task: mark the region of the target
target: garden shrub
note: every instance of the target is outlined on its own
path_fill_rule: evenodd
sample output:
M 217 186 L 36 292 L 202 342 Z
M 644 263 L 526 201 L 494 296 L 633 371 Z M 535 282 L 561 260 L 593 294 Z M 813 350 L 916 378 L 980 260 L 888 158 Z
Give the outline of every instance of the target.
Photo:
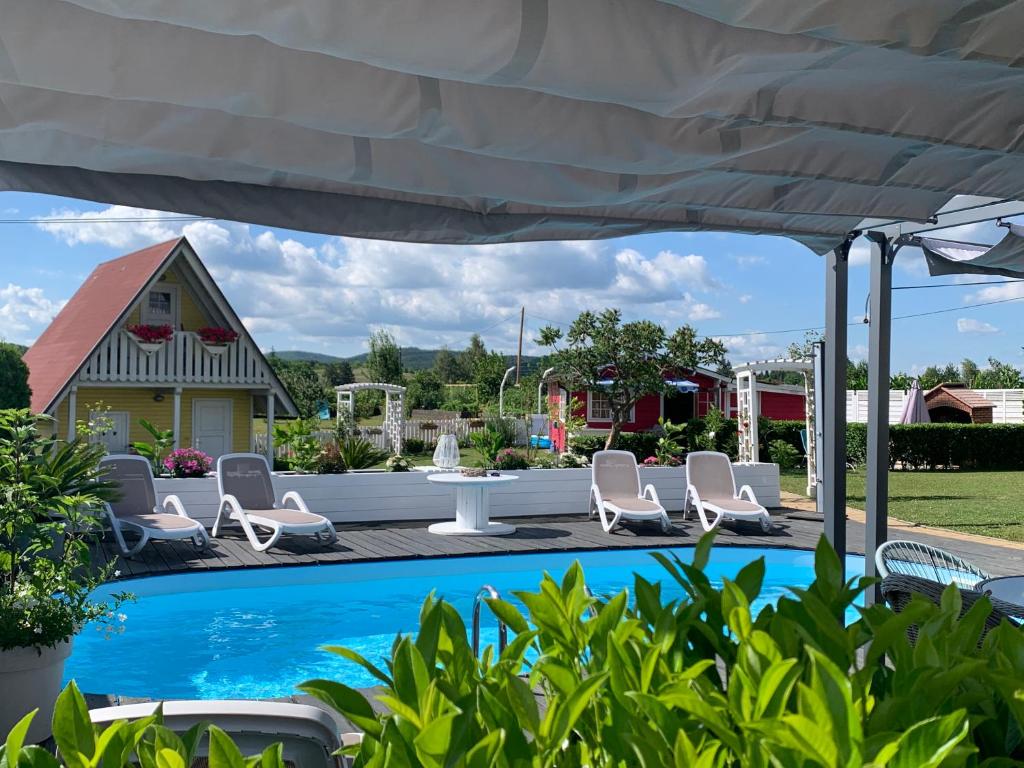
M 901 462 L 903 466 L 914 469 L 1016 470 L 1024 468 L 1024 424 L 977 424 L 935 423 L 931 424 L 891 425 L 890 430 L 890 463 Z
M 843 616 L 871 580 L 842 580 L 838 556 L 822 538 L 815 556 L 815 581 L 754 614 L 750 605 L 761 595 L 765 572 L 763 557 L 752 561 L 718 589 L 703 571 L 711 556 L 711 535 L 702 538 L 689 565 L 672 554 L 653 554 L 684 593 L 683 600 L 662 596 L 662 583 L 634 575 L 634 591 L 593 599 L 577 562 L 559 582 L 545 574 L 538 592 L 516 592 L 526 612 L 501 599 L 487 600 L 490 610 L 515 634 L 503 652 L 489 647 L 476 659 L 460 614 L 449 604 L 430 595 L 422 607 L 418 634 L 397 637 L 383 668 L 347 649 L 328 649 L 362 666 L 379 681 L 376 697 L 389 711 L 381 713 L 360 693 L 332 680 L 310 680 L 299 689 L 324 701 L 366 732 L 361 744 L 353 749 L 356 768 L 382 765 L 423 766 L 772 766 L 905 766 L 914 768 L 1017 764 L 1024 756 L 1021 728 L 1024 721 L 1024 634 L 1007 622 L 982 637 L 990 604 L 984 598 L 962 616 L 958 589 L 947 588 L 940 607 L 918 598 L 899 615 L 881 604 L 858 610 L 859 618 L 846 626 Z M 916 649 L 909 642 L 905 628 L 913 623 L 920 629 Z M 546 706 L 542 709 L 534 692 L 542 692 Z
M 23 359 L 21 350 L 12 344 L 0 341 L 0 409 L 15 409 L 26 408 L 30 407 L 31 393 L 29 385 L 29 370 Z
M 784 471 L 793 469 L 800 465 L 801 453 L 787 441 L 780 439 L 775 439 L 769 445 L 769 455 L 772 462 L 779 465 L 780 470 Z
M 619 450 L 626 450 L 634 453 L 639 463 L 656 452 L 660 434 L 653 431 L 648 432 L 620 432 L 612 448 Z M 603 450 L 606 438 L 604 434 L 579 434 L 569 438 L 569 447 L 575 453 L 590 459 L 596 451 Z
M 403 441 L 403 446 L 406 454 L 413 455 L 423 453 L 425 449 L 425 441 L 419 438 L 408 438 Z
M 345 473 L 347 469 L 344 459 L 337 444 L 332 442 L 325 445 L 315 459 L 314 470 L 317 474 L 338 474 Z
M 493 468 L 497 470 L 504 471 L 524 470 L 529 468 L 530 464 L 527 458 L 523 453 L 512 448 L 506 448 L 499 451 L 493 464 Z
M 357 436 L 351 436 L 340 441 L 337 446 L 341 459 L 348 470 L 368 469 L 385 460 L 387 453 L 376 448 L 372 442 Z

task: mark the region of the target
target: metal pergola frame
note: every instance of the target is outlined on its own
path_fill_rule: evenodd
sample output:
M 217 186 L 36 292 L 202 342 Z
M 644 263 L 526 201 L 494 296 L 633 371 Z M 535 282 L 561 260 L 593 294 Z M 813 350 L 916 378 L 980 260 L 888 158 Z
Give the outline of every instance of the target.
M 941 229 L 1024 215 L 1024 202 L 963 195 L 952 200 L 927 221 L 866 220 L 838 247 L 827 255 L 825 275 L 825 350 L 823 371 L 822 438 L 818 506 L 824 517 L 825 534 L 838 553 L 845 575 L 846 537 L 846 469 L 845 450 L 846 416 L 845 410 L 848 307 L 848 259 L 852 242 L 863 234 L 870 243 L 868 389 L 869 404 L 868 413 L 865 554 L 865 576 L 877 577 L 873 553 L 887 539 L 888 523 L 889 424 L 888 419 L 892 312 L 891 308 L 892 264 L 900 247 L 917 245 L 916 236 Z M 869 604 L 877 599 L 877 590 L 869 590 L 867 596 Z

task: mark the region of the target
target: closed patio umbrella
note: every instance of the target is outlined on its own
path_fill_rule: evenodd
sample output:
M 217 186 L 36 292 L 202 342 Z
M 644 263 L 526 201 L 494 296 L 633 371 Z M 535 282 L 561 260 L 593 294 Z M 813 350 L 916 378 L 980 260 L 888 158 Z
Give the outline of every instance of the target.
M 900 424 L 926 423 L 930 423 L 930 418 L 918 380 L 915 379 L 912 385 L 907 398 L 904 402 L 900 420 Z

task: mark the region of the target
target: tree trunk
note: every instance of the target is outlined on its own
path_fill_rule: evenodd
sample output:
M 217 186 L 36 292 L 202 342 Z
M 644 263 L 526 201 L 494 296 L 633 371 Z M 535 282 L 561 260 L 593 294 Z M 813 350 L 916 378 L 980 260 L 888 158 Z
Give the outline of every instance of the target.
M 617 420 L 613 420 L 606 439 L 605 450 L 611 450 L 616 439 L 620 431 L 620 422 Z

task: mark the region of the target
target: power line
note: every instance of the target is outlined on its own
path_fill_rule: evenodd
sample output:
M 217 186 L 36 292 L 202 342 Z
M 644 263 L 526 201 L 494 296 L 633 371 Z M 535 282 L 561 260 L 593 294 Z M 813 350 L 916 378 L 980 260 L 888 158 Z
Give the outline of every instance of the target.
M 1018 283 L 1024 282 L 1024 280 L 1010 279 L 1006 280 L 980 281 L 957 283 L 933 284 L 910 285 L 904 286 L 893 286 L 891 290 L 931 289 L 936 288 L 961 287 L 984 285 L 998 285 Z

